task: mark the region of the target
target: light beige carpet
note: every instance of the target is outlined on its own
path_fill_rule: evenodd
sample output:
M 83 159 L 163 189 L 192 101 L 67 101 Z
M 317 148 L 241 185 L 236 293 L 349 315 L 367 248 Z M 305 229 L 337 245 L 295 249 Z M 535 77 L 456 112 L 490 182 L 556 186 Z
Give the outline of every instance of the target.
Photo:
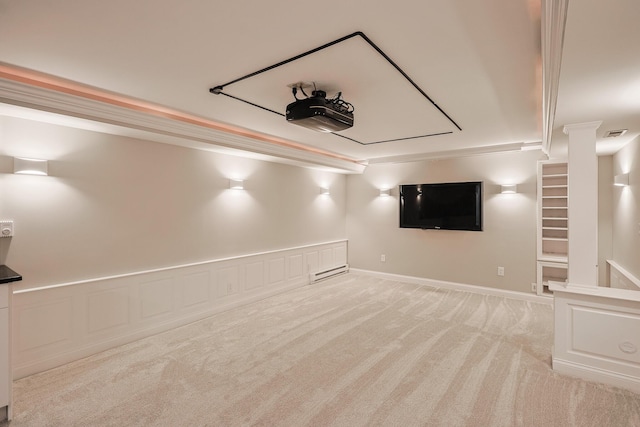
M 33 426 L 415 426 L 640 426 L 640 395 L 555 374 L 550 367 L 552 339 L 552 306 L 415 285 L 348 274 L 210 317 L 199 322 L 122 346 L 47 372 L 14 382 L 15 412 L 11 427 Z

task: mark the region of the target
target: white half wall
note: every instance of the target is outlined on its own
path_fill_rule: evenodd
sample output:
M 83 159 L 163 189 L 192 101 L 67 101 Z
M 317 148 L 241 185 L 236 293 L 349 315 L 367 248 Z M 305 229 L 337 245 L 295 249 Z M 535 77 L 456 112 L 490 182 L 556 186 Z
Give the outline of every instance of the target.
M 598 287 L 557 286 L 552 288 L 554 295 L 555 332 L 553 354 L 553 369 L 560 373 L 621 387 L 640 393 L 640 307 L 640 293 L 636 291 Z

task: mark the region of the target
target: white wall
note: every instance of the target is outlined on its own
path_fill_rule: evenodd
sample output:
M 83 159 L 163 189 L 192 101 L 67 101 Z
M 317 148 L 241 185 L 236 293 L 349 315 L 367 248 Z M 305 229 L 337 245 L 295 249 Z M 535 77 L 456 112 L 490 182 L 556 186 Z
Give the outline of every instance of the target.
M 609 278 L 607 260 L 611 259 L 612 255 L 612 227 L 613 205 L 612 199 L 613 195 L 613 156 L 600 156 L 598 159 L 598 286 L 609 286 Z
M 15 238 L 0 240 L 0 261 L 23 275 L 24 280 L 16 285 L 16 290 L 94 278 L 341 239 L 346 238 L 346 178 L 342 175 L 286 165 L 254 160 L 9 117 L 0 117 L 0 218 L 15 220 Z M 13 156 L 49 159 L 49 177 L 13 175 Z M 228 190 L 229 177 L 245 179 L 245 191 Z M 331 196 L 319 196 L 320 185 L 330 185 Z
M 540 152 L 527 151 L 395 164 L 369 165 L 363 175 L 347 176 L 347 232 L 349 240 L 349 262 L 354 268 L 524 292 L 531 292 L 531 283 L 536 281 L 536 185 L 537 161 L 542 157 Z M 484 232 L 405 229 L 398 228 L 399 217 L 398 184 L 467 181 L 484 181 Z M 518 194 L 500 194 L 500 184 L 518 184 Z M 380 187 L 393 188 L 392 197 L 378 197 Z M 505 267 L 505 277 L 497 277 L 497 266 Z M 381 253 L 386 255 L 386 262 L 380 262 Z
M 640 278 L 640 136 L 622 147 L 613 157 L 613 176 L 622 173 L 629 173 L 630 185 L 625 187 L 613 187 L 613 249 L 612 254 L 613 260 L 637 278 Z

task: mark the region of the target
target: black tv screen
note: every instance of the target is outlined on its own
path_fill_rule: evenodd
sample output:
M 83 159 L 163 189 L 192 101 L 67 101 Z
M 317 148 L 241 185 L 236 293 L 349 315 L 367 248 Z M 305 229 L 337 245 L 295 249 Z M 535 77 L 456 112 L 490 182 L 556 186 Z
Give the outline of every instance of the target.
M 482 231 L 482 182 L 458 182 L 454 183 L 414 184 L 400 186 L 400 228 L 409 228 L 455 230 Z

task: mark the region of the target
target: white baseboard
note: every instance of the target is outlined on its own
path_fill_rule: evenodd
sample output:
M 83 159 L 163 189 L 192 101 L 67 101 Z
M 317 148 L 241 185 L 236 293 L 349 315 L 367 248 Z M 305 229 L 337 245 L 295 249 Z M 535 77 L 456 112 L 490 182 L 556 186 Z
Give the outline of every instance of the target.
M 640 380 L 639 378 L 626 375 L 611 371 L 606 370 L 591 366 L 584 365 L 565 360 L 559 359 L 554 357 L 552 361 L 554 371 L 561 374 L 581 378 L 590 381 L 602 383 L 632 391 L 636 393 L 640 393 Z
M 465 291 L 479 294 L 496 296 L 508 298 L 547 304 L 553 304 L 553 298 L 547 296 L 543 296 L 493 288 L 476 285 L 458 283 L 411 276 L 400 275 L 375 271 L 350 268 L 350 272 L 357 274 L 361 274 L 392 280 L 415 284 L 441 288 Z

